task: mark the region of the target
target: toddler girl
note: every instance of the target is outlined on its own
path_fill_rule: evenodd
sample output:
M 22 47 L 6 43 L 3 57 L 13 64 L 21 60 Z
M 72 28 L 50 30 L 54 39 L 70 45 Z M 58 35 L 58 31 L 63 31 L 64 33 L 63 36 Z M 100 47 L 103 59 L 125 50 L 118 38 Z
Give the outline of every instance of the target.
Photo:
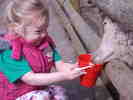
M 83 69 L 79 69 L 79 70 L 76 69 L 77 65 L 75 64 L 64 63 L 62 60 L 60 55 L 56 49 L 53 41 L 47 32 L 48 22 L 49 19 L 47 7 L 43 5 L 43 3 L 39 0 L 11 0 L 7 7 L 7 14 L 6 18 L 8 29 L 8 33 L 4 35 L 4 39 L 5 39 L 9 42 L 10 46 L 8 49 L 1 49 L 0 58 L 0 100 L 66 100 L 67 98 L 65 95 L 65 90 L 59 86 L 51 85 L 50 84 L 66 80 L 71 80 L 76 78 L 85 73 Z M 54 65 L 57 70 L 58 71 L 54 72 L 50 73 L 51 69 Z

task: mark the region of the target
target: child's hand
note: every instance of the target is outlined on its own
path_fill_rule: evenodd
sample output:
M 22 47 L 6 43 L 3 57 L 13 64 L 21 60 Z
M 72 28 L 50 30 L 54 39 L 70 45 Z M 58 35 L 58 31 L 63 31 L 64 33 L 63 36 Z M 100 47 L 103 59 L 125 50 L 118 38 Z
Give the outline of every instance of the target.
M 56 63 L 56 68 L 58 72 L 63 72 L 61 71 L 67 70 L 71 68 L 77 68 L 78 66 L 77 62 L 76 64 L 64 63 L 63 61 L 59 61 L 57 62 Z
M 73 64 L 69 63 L 63 63 L 63 67 L 62 65 L 63 71 L 66 70 L 68 70 L 76 68 L 78 68 L 78 64 L 77 63 Z
M 87 66 L 87 67 L 78 68 L 78 66 L 79 65 L 75 64 L 64 63 L 64 67 L 65 65 L 64 69 L 63 74 L 64 72 L 65 77 L 67 80 L 71 80 L 76 78 L 82 75 L 86 74 L 86 72 L 84 70 L 90 67 Z

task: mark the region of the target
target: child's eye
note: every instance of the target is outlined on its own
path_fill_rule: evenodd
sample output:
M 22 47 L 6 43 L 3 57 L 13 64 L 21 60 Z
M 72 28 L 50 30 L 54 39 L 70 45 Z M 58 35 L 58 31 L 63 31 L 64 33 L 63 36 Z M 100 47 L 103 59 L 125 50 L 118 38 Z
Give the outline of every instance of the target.
M 40 33 L 44 31 L 41 29 L 39 29 L 34 32 Z
M 41 31 L 42 30 L 38 30 L 34 32 L 40 33 Z
M 45 32 L 45 29 L 43 28 L 39 30 L 34 31 L 38 33 Z

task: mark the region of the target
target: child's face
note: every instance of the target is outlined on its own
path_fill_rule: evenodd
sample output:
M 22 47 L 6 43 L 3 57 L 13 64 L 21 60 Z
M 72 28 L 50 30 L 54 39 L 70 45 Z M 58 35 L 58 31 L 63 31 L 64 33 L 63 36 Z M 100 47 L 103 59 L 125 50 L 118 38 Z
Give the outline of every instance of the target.
M 34 13 L 33 15 L 32 13 L 30 17 L 29 15 L 29 17 L 22 20 L 23 23 L 25 23 L 24 28 L 24 36 L 23 36 L 26 41 L 31 42 L 37 44 L 35 43 L 40 43 L 43 38 L 44 38 L 46 34 L 45 35 L 47 26 L 46 17 L 45 16 L 41 17 L 43 16 L 38 16 L 39 14 L 38 13 Z

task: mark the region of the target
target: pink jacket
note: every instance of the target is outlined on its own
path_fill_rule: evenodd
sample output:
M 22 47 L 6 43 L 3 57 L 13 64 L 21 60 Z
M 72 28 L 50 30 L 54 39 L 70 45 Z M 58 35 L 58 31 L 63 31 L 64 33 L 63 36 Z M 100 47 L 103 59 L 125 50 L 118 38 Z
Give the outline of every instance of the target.
M 25 56 L 26 60 L 30 63 L 29 64 L 34 72 L 39 73 L 49 72 L 51 68 L 54 64 L 53 60 L 51 61 L 48 60 L 52 58 L 50 57 L 48 57 L 47 54 L 50 50 L 49 48 L 51 48 L 51 52 L 54 47 L 55 49 L 55 45 L 52 39 L 47 35 L 42 42 L 38 47 L 36 47 L 28 43 L 25 43 L 23 40 L 19 39 L 20 38 L 11 41 L 12 53 L 12 58 L 15 59 L 20 60 L 18 59 L 22 56 Z M 32 86 L 25 83 L 20 80 L 14 83 L 10 83 L 4 75 L 4 74 L 0 72 L 0 96 L 1 100 L 14 100 L 18 97 L 26 93 L 31 91 L 41 89 L 43 89 L 47 86 Z

